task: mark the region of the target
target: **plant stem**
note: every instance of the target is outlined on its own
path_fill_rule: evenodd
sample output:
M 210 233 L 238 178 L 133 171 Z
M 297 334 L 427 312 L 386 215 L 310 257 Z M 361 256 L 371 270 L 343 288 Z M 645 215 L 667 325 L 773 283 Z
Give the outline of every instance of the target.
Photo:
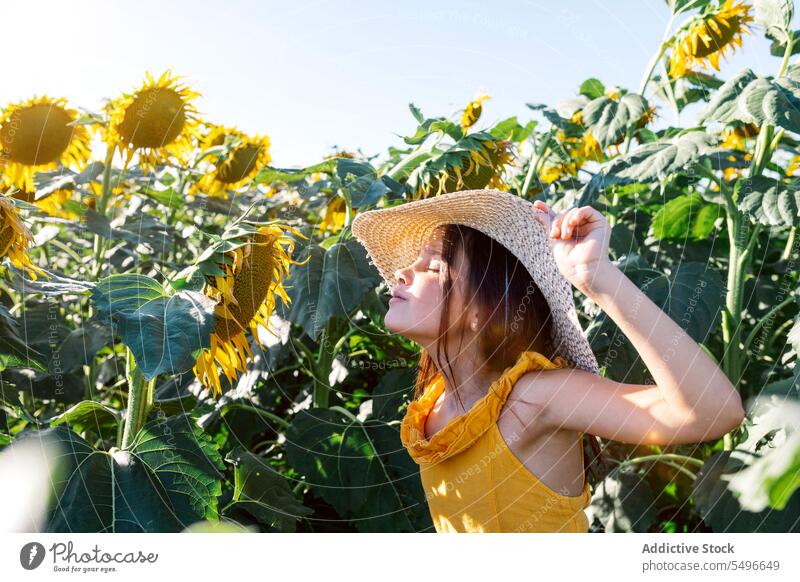
M 529 163 L 528 171 L 520 194 L 522 197 L 527 199 L 527 194 L 529 190 L 533 175 L 537 173 L 549 145 L 555 132 L 555 127 L 551 127 L 547 135 L 539 145 Z
M 319 351 L 315 364 L 313 399 L 313 407 L 328 408 L 329 404 L 331 388 L 328 383 L 328 378 L 331 372 L 332 364 L 336 351 L 336 347 L 333 341 L 336 331 L 336 323 L 335 318 L 330 318 L 327 323 L 321 335 Z
M 125 425 L 122 438 L 121 448 L 125 449 L 130 445 L 141 428 L 145 421 L 148 401 L 151 397 L 149 393 L 154 381 L 147 382 L 136 364 L 131 350 L 126 346 L 126 376 L 128 380 L 128 397 L 127 410 L 125 418 Z
M 788 261 L 796 238 L 797 232 L 797 226 L 792 226 L 789 231 L 786 244 L 783 252 L 781 256 L 781 261 Z

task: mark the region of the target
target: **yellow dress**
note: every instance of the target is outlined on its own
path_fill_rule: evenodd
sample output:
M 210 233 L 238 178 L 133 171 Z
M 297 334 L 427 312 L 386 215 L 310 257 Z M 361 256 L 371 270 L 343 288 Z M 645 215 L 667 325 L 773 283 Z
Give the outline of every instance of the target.
M 563 496 L 543 483 L 527 469 L 508 447 L 497 425 L 501 410 L 514 384 L 522 374 L 530 370 L 563 368 L 569 364 L 559 355 L 552 361 L 539 352 L 525 351 L 489 388 L 486 395 L 475 403 L 466 413 L 453 419 L 429 439 L 425 438 L 425 421 L 445 387 L 440 373 L 419 398 L 410 403 L 402 422 L 400 431 L 402 444 L 420 467 L 420 476 L 436 532 L 587 532 L 590 524 L 584 510 L 592 501 L 588 481 L 579 496 Z M 581 458 L 583 464 L 583 447 L 581 434 Z

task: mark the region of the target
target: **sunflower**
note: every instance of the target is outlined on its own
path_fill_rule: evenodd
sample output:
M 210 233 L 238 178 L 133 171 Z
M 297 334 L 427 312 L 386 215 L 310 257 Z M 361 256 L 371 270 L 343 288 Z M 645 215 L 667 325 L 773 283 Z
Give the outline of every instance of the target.
M 322 221 L 319 225 L 320 230 L 335 233 L 343 228 L 346 217 L 346 202 L 341 196 L 337 196 L 328 203 L 325 215 Z
M 726 0 L 716 11 L 698 16 L 688 28 L 676 35 L 671 51 L 669 74 L 672 78 L 681 77 L 698 65 L 708 70 L 708 63 L 719 72 L 719 60 L 729 49 L 733 51 L 735 46 L 741 47 L 743 34 L 752 32 L 747 24 L 753 21 L 750 5 L 733 0 Z
M 0 119 L 0 166 L 7 179 L 22 190 L 33 191 L 34 187 L 33 177 L 36 172 L 54 170 L 61 166 L 73 166 L 79 171 L 85 168 L 90 156 L 90 134 L 85 125 L 69 125 L 80 117 L 77 111 L 68 107 L 64 98 L 54 99 L 43 96 L 8 106 Z
M 200 95 L 179 82 L 180 77 L 173 77 L 170 71 L 165 71 L 157 81 L 147 71 L 145 83 L 132 94 L 126 93 L 107 104 L 105 108 L 109 118 L 103 137 L 110 147 L 119 147 L 127 165 L 136 151 L 139 155 L 139 163 L 143 170 L 165 162 L 171 154 L 183 163 L 193 150 L 193 138 L 199 138 L 200 122 L 192 101 Z
M 567 136 L 564 130 L 559 130 L 555 137 L 561 156 L 557 155 L 544 165 L 540 171 L 539 178 L 542 183 L 549 184 L 567 176 L 576 176 L 579 170 L 584 166 L 587 161 L 601 161 L 604 155 L 602 147 L 595 137 L 588 131 L 579 136 Z M 582 117 L 577 117 L 578 111 L 572 117 L 573 122 L 580 119 L 582 126 Z M 568 157 L 562 157 L 565 152 Z
M 476 123 L 480 117 L 482 112 L 482 103 L 491 98 L 489 95 L 484 94 L 480 94 L 476 99 L 470 102 L 464 110 L 461 119 L 461 125 L 462 131 L 466 134 L 468 129 Z
M 8 196 L 0 195 L 0 257 L 8 257 L 11 263 L 16 267 L 25 271 L 31 279 L 38 280 L 37 274 L 50 278 L 47 274 L 35 265 L 27 254 L 26 249 L 34 244 L 33 235 L 21 219 L 13 203 Z
M 78 214 L 65 208 L 66 203 L 72 199 L 72 190 L 64 188 L 53 191 L 42 197 L 37 200 L 35 191 L 31 191 L 19 189 L 10 194 L 14 198 L 33 204 L 41 208 L 47 214 L 51 216 L 74 220 L 79 218 Z
M 418 199 L 468 189 L 481 189 L 485 188 L 507 190 L 508 186 L 503 179 L 503 173 L 508 165 L 515 160 L 508 140 L 497 140 L 483 133 L 477 133 L 464 138 L 448 150 L 419 169 L 413 182 L 414 190 L 413 198 Z
M 796 172 L 800 169 L 800 155 L 794 155 L 791 159 L 789 164 L 786 170 L 786 176 L 794 176 Z
M 205 294 L 217 301 L 215 326 L 210 338 L 210 347 L 203 350 L 197 360 L 193 370 L 199 381 L 216 395 L 222 392 L 217 363 L 231 384 L 240 372 L 246 372 L 248 358 L 253 358 L 245 333 L 248 327 L 260 346 L 265 349 L 258 337 L 258 325 L 262 326 L 269 331 L 268 321 L 275 307 L 275 295 L 280 296 L 286 306 L 291 302 L 283 285 L 283 278 L 289 276 L 289 264 L 304 264 L 291 260 L 290 255 L 294 247 L 294 241 L 284 233 L 282 228 L 307 239 L 301 232 L 289 226 L 273 224 L 259 227 L 245 238 L 244 242 L 225 252 L 221 257 L 212 259 L 222 275 L 209 276 L 205 288 Z
M 760 128 L 755 124 L 749 123 L 726 127 L 723 133 L 723 140 L 720 146 L 728 149 L 745 150 L 745 146 L 746 140 L 757 136 Z
M 213 170 L 203 176 L 193 190 L 202 191 L 211 196 L 223 196 L 226 190 L 234 190 L 240 187 L 250 179 L 263 167 L 271 161 L 269 150 L 271 143 L 268 137 L 255 136 L 251 137 L 235 128 L 227 128 L 221 125 L 213 127 L 203 141 L 202 149 L 223 145 L 227 139 L 238 139 L 242 142 L 233 148 L 225 160 L 215 166 Z

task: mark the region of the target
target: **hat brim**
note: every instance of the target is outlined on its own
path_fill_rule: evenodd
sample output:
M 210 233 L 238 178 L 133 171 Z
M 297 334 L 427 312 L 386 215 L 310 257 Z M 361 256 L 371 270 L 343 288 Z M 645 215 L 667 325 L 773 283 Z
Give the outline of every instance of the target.
M 387 208 L 380 208 L 361 213 L 354 220 L 352 226 L 353 235 L 365 248 L 369 257 L 390 290 L 398 284 L 394 273 L 416 261 L 424 244 L 430 240 L 436 228 L 444 224 L 461 224 L 479 230 L 504 246 L 522 262 L 545 297 L 552 312 L 554 348 L 574 367 L 598 373 L 597 361 L 584 334 L 575 311 L 571 285 L 558 269 L 544 225 L 535 219 L 535 208 L 531 202 L 513 194 L 496 190 L 465 190 L 410 202 Z

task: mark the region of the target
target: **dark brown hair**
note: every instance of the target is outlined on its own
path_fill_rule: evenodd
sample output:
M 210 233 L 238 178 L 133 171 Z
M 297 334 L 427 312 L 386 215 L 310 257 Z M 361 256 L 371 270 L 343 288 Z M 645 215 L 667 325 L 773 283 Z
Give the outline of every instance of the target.
M 442 298 L 443 306 L 439 327 L 439 340 L 437 344 L 437 360 L 446 362 L 449 371 L 441 370 L 452 379 L 452 369 L 447 352 L 447 338 L 450 321 L 450 306 L 453 289 L 452 266 L 460 249 L 468 260 L 464 267 L 465 287 L 465 307 L 463 313 L 457 314 L 453 325 L 464 323 L 470 308 L 477 305 L 479 312 L 479 369 L 494 372 L 501 372 L 515 364 L 522 351 L 534 350 L 552 360 L 557 354 L 553 347 L 551 334 L 552 320 L 550 307 L 525 266 L 504 246 L 479 230 L 460 224 L 440 225 L 437 234 L 441 235 L 443 268 L 440 274 L 443 290 Z M 413 399 L 419 398 L 438 373 L 435 361 L 423 346 L 420 351 Z M 595 436 L 589 441 L 597 457 L 601 452 Z M 457 389 L 456 395 L 463 409 L 463 404 Z M 589 463 L 585 463 L 588 478 Z

